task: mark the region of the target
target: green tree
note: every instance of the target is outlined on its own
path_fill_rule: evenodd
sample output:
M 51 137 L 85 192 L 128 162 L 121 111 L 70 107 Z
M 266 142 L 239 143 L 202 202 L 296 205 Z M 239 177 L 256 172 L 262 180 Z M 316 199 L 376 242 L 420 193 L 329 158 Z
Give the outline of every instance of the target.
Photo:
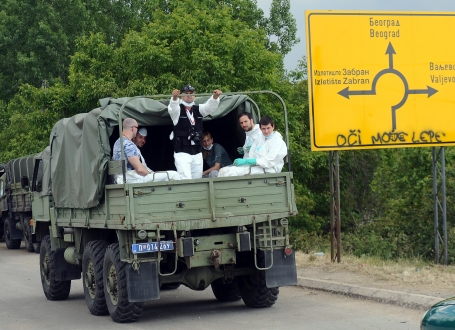
M 217 10 L 221 7 L 228 9 L 232 18 L 236 20 L 239 20 L 245 23 L 251 28 L 265 27 L 264 11 L 257 7 L 257 0 L 198 0 L 198 4 L 205 7 L 208 11 Z M 192 6 L 193 0 L 145 0 L 145 4 L 144 7 L 146 12 L 150 13 L 148 17 L 152 17 L 154 12 L 158 10 L 166 14 L 169 14 L 177 8 L 182 8 L 187 11 L 187 13 L 192 14 L 193 7 Z
M 74 39 L 83 34 L 86 18 L 85 9 L 81 0 L 61 0 L 57 1 L 31 0 L 16 1 L 12 0 L 5 0 L 2 4 L 0 15 L 0 99 L 7 101 L 19 90 L 20 84 L 27 83 L 36 87 L 41 86 L 43 80 L 51 81 L 56 78 L 66 81 L 69 63 L 69 57 L 74 51 Z
M 278 43 L 259 37 L 271 51 L 279 51 L 284 55 L 297 41 L 295 37 L 295 21 L 290 13 L 289 1 L 273 1 L 270 19 L 265 19 L 263 11 L 257 7 L 256 0 L 128 0 L 63 0 L 59 1 L 31 0 L 17 1 L 5 0 L 0 11 L 0 100 L 8 101 L 18 91 L 21 84 L 29 84 L 38 88 L 45 79 L 48 85 L 52 85 L 55 78 L 67 84 L 69 57 L 75 53 L 75 40 L 79 37 L 88 35 L 88 31 L 103 34 L 105 43 L 119 47 L 126 33 L 142 30 L 143 26 L 151 22 L 158 25 L 158 20 L 163 19 L 163 14 L 170 15 L 176 10 L 182 11 L 191 15 L 200 16 L 196 11 L 202 10 L 208 17 L 220 10 L 227 12 L 230 18 L 243 22 L 251 29 L 264 30 L 278 38 Z M 185 29 L 192 31 L 194 27 L 188 24 Z
M 379 216 L 380 204 L 380 199 L 377 192 L 374 191 L 371 186 L 380 161 L 380 151 L 376 150 L 353 150 L 340 152 L 340 196 L 342 207 L 341 206 L 342 232 L 356 232 L 360 227 L 377 220 Z
M 297 232 L 302 231 L 316 235 L 322 235 L 327 233 L 329 223 L 330 209 L 329 207 L 330 195 L 328 171 L 328 157 L 326 152 L 312 152 L 311 147 L 309 115 L 308 83 L 307 78 L 307 62 L 305 57 L 298 61 L 298 67 L 289 73 L 286 79 L 288 82 L 282 86 L 280 91 L 287 101 L 287 105 L 289 121 L 290 141 L 290 148 L 292 159 L 292 168 L 295 180 L 296 201 L 299 215 L 291 220 L 291 223 Z M 308 239 L 307 235 L 304 239 Z
M 123 38 L 130 30 L 139 31 L 143 25 L 148 23 L 151 19 L 152 12 L 161 7 L 166 7 L 168 1 L 162 0 L 118 0 L 114 1 L 110 0 L 85 0 L 84 2 L 88 17 L 87 21 L 88 31 L 95 33 L 102 32 L 106 38 L 106 42 L 120 45 Z
M 270 16 L 265 22 L 267 34 L 269 37 L 270 45 L 271 49 L 278 50 L 281 54 L 285 55 L 289 53 L 294 45 L 301 41 L 296 36 L 297 30 L 296 21 L 290 11 L 290 0 L 273 0 L 271 5 Z
M 95 106 L 98 99 L 107 96 L 141 95 L 148 94 L 169 94 L 173 88 L 190 82 L 200 91 L 209 91 L 215 88 L 220 88 L 226 91 L 235 91 L 265 89 L 276 89 L 280 84 L 284 71 L 280 54 L 266 50 L 265 44 L 266 36 L 264 30 L 251 29 L 246 23 L 232 18 L 230 7 L 222 7 L 217 10 L 208 10 L 205 6 L 189 0 L 185 6 L 176 8 L 169 14 L 159 11 L 154 12 L 153 20 L 139 32 L 131 31 L 124 39 L 120 47 L 104 42 L 104 35 L 96 34 L 82 38 L 78 43 L 78 50 L 72 58 L 70 70 L 70 85 L 84 109 Z
M 388 149 L 375 151 L 376 157 L 376 167 L 370 185 L 371 192 L 376 198 L 371 204 L 375 206 L 371 211 L 368 218 L 358 222 L 357 225 L 346 230 L 343 242 L 346 249 L 358 255 L 367 254 L 376 255 L 386 258 L 413 257 L 422 257 L 430 260 L 434 259 L 433 202 L 433 184 L 431 148 L 408 148 L 404 149 Z M 447 219 L 448 219 L 449 236 L 453 238 L 453 231 L 455 211 L 453 207 L 454 191 L 455 184 L 454 179 L 455 169 L 453 165 L 455 154 L 453 148 L 446 148 Z M 454 244 L 449 244 L 449 255 L 453 255 L 455 251 Z
M 7 110 L 2 113 L 0 124 L 3 126 L 0 132 L 0 162 L 4 163 L 12 159 L 42 151 L 49 143 L 50 132 L 55 122 L 67 114 L 68 106 L 72 105 L 70 96 L 67 89 L 60 83 L 49 89 L 43 90 L 26 84 L 21 86 L 19 91 L 9 104 Z
M 140 31 L 132 31 L 126 35 L 120 45 L 106 41 L 106 37 L 103 33 L 91 34 L 78 39 L 76 53 L 71 57 L 68 84 L 57 82 L 46 89 L 24 85 L 10 102 L 5 120 L 9 122 L 9 128 L 0 133 L 0 137 L 5 143 L 1 147 L 2 159 L 21 156 L 27 150 L 19 148 L 17 144 L 7 142 L 10 136 L 15 136 L 21 125 L 27 128 L 30 146 L 38 146 L 33 137 L 37 137 L 40 129 L 33 127 L 32 122 L 38 122 L 37 117 L 42 116 L 46 124 L 39 122 L 45 127 L 51 127 L 57 119 L 93 109 L 98 105 L 98 100 L 109 96 L 118 97 L 151 94 L 169 94 L 172 89 L 190 82 L 201 92 L 220 88 L 226 91 L 234 91 L 268 89 L 276 90 L 281 88 L 284 70 L 281 55 L 266 48 L 266 35 L 264 29 L 253 29 L 246 23 L 232 16 L 234 12 L 229 6 L 222 6 L 215 10 L 210 10 L 203 4 L 193 1 L 187 1 L 186 6 L 176 7 L 170 14 L 157 9 L 153 14 L 152 21 Z M 26 119 L 32 121 L 27 125 L 21 121 Z

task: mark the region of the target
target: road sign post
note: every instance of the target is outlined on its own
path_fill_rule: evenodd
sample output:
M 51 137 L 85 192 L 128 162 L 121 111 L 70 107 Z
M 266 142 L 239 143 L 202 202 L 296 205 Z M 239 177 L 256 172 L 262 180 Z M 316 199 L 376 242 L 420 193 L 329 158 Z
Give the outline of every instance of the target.
M 447 239 L 445 185 L 444 146 L 455 146 L 455 45 L 451 34 L 455 26 L 455 13 L 370 12 L 324 11 L 306 11 L 308 75 L 311 141 L 313 151 L 331 151 L 345 150 L 413 147 L 433 147 L 433 173 L 435 220 L 435 242 L 436 264 L 439 260 L 439 244 L 440 240 L 438 214 L 439 207 L 435 147 L 441 147 L 441 175 L 444 263 L 447 264 Z M 334 261 L 334 242 L 340 243 L 340 232 L 334 233 L 334 221 L 341 222 L 339 214 L 335 215 L 333 210 L 340 211 L 339 200 L 334 204 L 334 190 L 331 189 L 331 241 L 331 254 Z M 329 155 L 331 188 L 334 184 L 333 172 L 338 173 L 338 161 L 332 170 L 332 152 Z

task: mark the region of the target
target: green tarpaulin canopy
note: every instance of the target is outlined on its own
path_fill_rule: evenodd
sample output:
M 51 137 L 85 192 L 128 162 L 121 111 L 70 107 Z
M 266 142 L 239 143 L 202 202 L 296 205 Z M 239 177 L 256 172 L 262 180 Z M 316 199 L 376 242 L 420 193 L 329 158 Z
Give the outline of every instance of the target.
M 111 157 L 110 137 L 118 127 L 118 118 L 122 105 L 129 100 L 122 113 L 122 118 L 134 118 L 140 126 L 150 126 L 173 125 L 167 110 L 168 100 L 155 100 L 144 97 L 135 98 L 105 99 L 100 100 L 101 107 L 88 112 L 58 121 L 53 128 L 50 137 L 50 172 L 52 193 L 56 207 L 75 208 L 90 208 L 99 204 L 103 196 L 107 175 L 107 163 Z M 204 118 L 204 120 L 212 120 L 223 117 L 235 110 L 236 114 L 244 111 L 252 112 L 253 102 L 245 95 L 222 95 L 219 107 L 213 114 Z M 195 103 L 200 104 L 205 102 L 209 97 L 196 98 Z M 161 138 L 168 139 L 168 135 Z M 236 130 L 233 126 L 232 131 Z

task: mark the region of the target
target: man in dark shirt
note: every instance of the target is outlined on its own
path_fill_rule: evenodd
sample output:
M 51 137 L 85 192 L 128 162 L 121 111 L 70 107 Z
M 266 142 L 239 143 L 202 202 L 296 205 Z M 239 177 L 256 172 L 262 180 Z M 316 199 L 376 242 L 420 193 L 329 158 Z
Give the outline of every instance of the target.
M 203 132 L 202 136 L 202 140 L 203 152 L 202 150 L 203 158 L 203 163 L 204 167 L 203 176 L 205 178 L 209 178 L 218 177 L 218 173 L 219 169 L 225 166 L 231 165 L 232 162 L 227 153 L 225 149 L 219 144 L 213 142 L 213 138 L 209 132 Z

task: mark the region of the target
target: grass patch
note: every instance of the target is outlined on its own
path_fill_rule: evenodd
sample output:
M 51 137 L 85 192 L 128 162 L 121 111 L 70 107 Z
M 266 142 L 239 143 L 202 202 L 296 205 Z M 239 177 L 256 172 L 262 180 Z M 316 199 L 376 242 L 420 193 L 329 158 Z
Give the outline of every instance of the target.
M 455 266 L 451 266 L 435 265 L 429 262 L 419 259 L 410 259 L 384 260 L 378 257 L 370 256 L 357 257 L 353 255 L 342 255 L 340 263 L 333 263 L 330 259 L 330 253 L 322 256 L 318 256 L 313 253 L 309 254 L 300 252 L 296 252 L 296 263 L 298 268 L 313 270 L 318 271 L 322 274 L 334 274 L 340 281 L 347 280 L 350 275 L 355 275 L 361 279 L 361 285 L 386 287 L 390 285 L 391 291 L 394 288 L 406 288 L 406 287 L 429 291 L 438 291 L 442 290 L 455 292 Z

